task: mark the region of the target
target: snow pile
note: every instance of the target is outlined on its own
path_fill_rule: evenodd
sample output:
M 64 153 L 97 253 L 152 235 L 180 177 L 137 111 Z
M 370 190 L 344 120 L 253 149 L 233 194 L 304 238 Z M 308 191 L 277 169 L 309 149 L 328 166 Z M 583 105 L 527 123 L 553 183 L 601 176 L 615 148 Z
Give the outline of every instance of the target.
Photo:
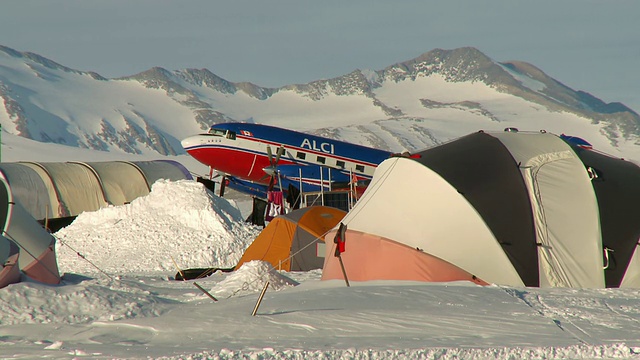
M 261 291 L 268 280 L 269 284 L 269 290 L 276 291 L 298 285 L 296 281 L 290 279 L 279 273 L 267 262 L 255 260 L 243 264 L 239 269 L 235 271 L 222 281 L 216 284 L 211 291 L 215 296 L 228 298 L 234 296 L 244 295 Z
M 100 271 L 112 274 L 139 272 L 167 271 L 176 272 L 176 265 L 181 268 L 200 267 L 232 267 L 236 265 L 244 251 L 262 229 L 243 222 L 242 215 L 236 204 L 214 195 L 201 184 L 190 180 L 175 181 L 159 180 L 153 185 L 149 195 L 137 199 L 126 205 L 108 207 L 95 212 L 81 213 L 73 223 L 57 232 L 57 253 L 60 272 L 93 273 Z
M 129 286 L 127 282 L 111 281 L 104 279 L 92 280 L 83 276 L 66 274 L 63 282 L 58 286 L 43 286 L 37 283 L 25 281 L 13 286 L 10 291 L 0 291 L 0 323 L 4 326 L 18 324 L 86 324 L 98 321 L 112 321 L 142 317 L 152 317 L 157 316 L 166 311 L 170 305 L 171 301 L 149 293 L 138 286 Z

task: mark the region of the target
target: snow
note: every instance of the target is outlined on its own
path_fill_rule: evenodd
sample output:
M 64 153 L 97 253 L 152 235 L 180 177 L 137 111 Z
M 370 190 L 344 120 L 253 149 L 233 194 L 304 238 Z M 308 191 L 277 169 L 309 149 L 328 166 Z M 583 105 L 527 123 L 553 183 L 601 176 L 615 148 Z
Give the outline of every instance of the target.
M 640 161 L 640 149 L 636 135 L 625 133 L 624 127 L 614 126 L 604 118 L 598 121 L 569 112 L 555 110 L 497 90 L 481 82 L 448 82 L 441 75 L 434 74 L 400 82 L 379 78 L 380 86 L 372 90 L 374 96 L 360 93 L 347 96 L 337 95 L 332 86 L 318 82 L 310 84 L 319 88 L 311 95 L 284 87 L 262 101 L 241 90 L 231 94 L 177 79 L 177 87 L 197 93 L 206 105 L 203 110 L 217 111 L 231 118 L 304 131 L 329 133 L 343 140 L 395 152 L 406 150 L 414 152 L 481 130 L 500 131 L 511 126 L 527 132 L 543 130 L 557 134 L 568 134 L 586 139 L 597 149 L 615 156 Z M 26 121 L 21 121 L 34 139 L 87 147 L 98 145 L 111 152 L 137 151 L 148 158 L 158 155 L 150 145 L 132 140 L 133 133 L 140 131 L 152 142 L 158 141 L 156 134 L 166 140 L 171 148 L 183 158 L 189 158 L 182 151 L 180 140 L 203 131 L 207 124 L 196 121 L 192 108 L 178 100 L 185 98 L 170 90 L 147 88 L 138 82 L 116 79 L 96 80 L 89 75 L 48 68 L 39 63 L 1 53 L 4 66 L 0 66 L 0 78 L 4 78 L 10 91 L 8 99 L 19 99 Z M 17 122 L 12 111 L 0 111 L 0 121 L 6 134 L 18 135 Z M 528 76 L 508 70 L 517 80 L 534 89 L 539 88 Z M 199 174 L 208 172 L 205 166 L 193 165 Z
M 71 225 L 62 229 L 56 234 L 59 241 L 59 267 L 61 272 L 90 272 L 94 265 L 109 273 L 118 273 L 124 268 L 131 272 L 162 271 L 176 272 L 175 262 L 183 268 L 202 267 L 217 267 L 226 268 L 235 266 L 244 250 L 250 243 L 252 238 L 258 235 L 259 230 L 244 223 L 241 211 L 232 203 L 218 199 L 202 185 L 194 181 L 185 181 L 174 184 L 162 179 L 153 184 L 150 194 L 123 206 L 111 206 L 95 213 L 81 213 Z M 67 257 L 63 254 L 68 247 L 74 256 L 77 251 L 90 259 L 97 259 L 90 264 L 77 256 Z M 109 253 L 109 259 L 100 258 L 102 253 Z M 154 239 L 148 242 L 139 242 L 144 238 Z M 137 259 L 133 264 L 129 258 Z
M 0 290 L 0 358 L 203 359 L 381 359 L 385 358 L 406 359 L 424 358 L 445 359 L 585 359 L 640 358 L 640 310 L 637 306 L 640 289 L 546 289 L 493 286 L 482 287 L 467 283 L 423 283 L 399 281 L 351 282 L 350 288 L 342 281 L 320 281 L 321 270 L 302 272 L 278 272 L 265 262 L 251 261 L 232 273 L 219 271 L 208 277 L 186 281 L 173 280 L 178 270 L 195 267 L 232 267 L 261 229 L 243 222 L 251 207 L 250 199 L 240 196 L 233 200 L 217 197 L 195 181 L 157 181 L 148 195 L 123 205 L 80 214 L 72 224 L 54 234 L 58 239 L 56 249 L 63 280 L 59 286 L 44 285 L 28 279 Z M 106 161 L 108 153 L 86 151 L 67 153 L 60 145 L 34 143 L 9 136 L 5 148 L 7 158 L 39 160 L 33 149 L 49 149 L 49 156 L 103 156 Z M 268 287 L 257 309 L 258 297 L 268 281 Z M 217 300 L 209 298 L 196 284 Z
M 166 96 L 165 91 L 160 89 L 149 89 L 134 81 L 119 80 L 99 81 L 85 74 L 70 73 L 51 69 L 36 63 L 25 66 L 22 58 L 16 58 L 0 53 L 4 67 L 0 67 L 0 77 L 6 76 L 15 79 L 19 85 L 12 87 L 12 96 L 30 99 L 22 104 L 24 113 L 33 114 L 29 130 L 36 137 L 44 134 L 53 139 L 61 138 L 73 145 L 86 136 L 83 131 L 90 133 L 98 133 L 102 131 L 103 122 L 106 121 L 119 128 L 126 128 L 125 120 L 144 128 L 146 124 L 142 118 L 153 123 L 158 130 L 164 131 L 180 138 L 184 138 L 201 130 L 195 124 L 188 126 L 186 121 L 179 127 L 175 126 L 175 121 L 193 119 L 193 113 L 176 102 L 162 101 Z M 0 117 L 5 128 L 13 133 L 17 133 L 14 122 Z M 31 75 L 35 74 L 46 74 L 48 82 Z M 179 142 L 175 140 L 174 147 L 180 148 Z

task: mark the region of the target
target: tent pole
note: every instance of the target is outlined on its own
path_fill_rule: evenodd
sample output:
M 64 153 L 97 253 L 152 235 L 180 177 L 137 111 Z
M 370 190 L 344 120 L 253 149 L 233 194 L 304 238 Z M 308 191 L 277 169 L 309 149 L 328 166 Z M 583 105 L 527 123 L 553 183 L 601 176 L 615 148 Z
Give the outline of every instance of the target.
M 301 201 L 301 207 L 303 203 L 305 205 L 302 207 L 307 207 L 306 201 L 306 197 L 304 196 L 304 192 L 302 182 L 302 172 L 300 167 L 299 170 L 299 186 Z
M 320 189 L 321 205 L 324 206 L 324 197 L 323 174 L 322 167 L 320 167 Z

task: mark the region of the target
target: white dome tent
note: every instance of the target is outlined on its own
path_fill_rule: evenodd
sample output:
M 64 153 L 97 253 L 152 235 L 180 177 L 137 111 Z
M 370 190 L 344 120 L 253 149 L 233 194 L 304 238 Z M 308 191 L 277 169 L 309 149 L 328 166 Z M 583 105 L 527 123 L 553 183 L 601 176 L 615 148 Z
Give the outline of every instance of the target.
M 640 229 L 637 210 L 632 209 L 640 200 L 640 169 L 634 164 L 573 145 L 551 133 L 506 131 L 496 133 L 478 132 L 419 153 L 417 159 L 398 157 L 386 160 L 377 169 L 372 182 L 362 198 L 343 220 L 348 229 L 346 233 L 346 251 L 341 255 L 349 280 L 360 281 L 378 279 L 433 281 L 469 280 L 481 284 L 491 283 L 515 286 L 592 288 L 627 286 L 639 287 L 637 267 L 631 257 L 635 252 Z M 322 279 L 343 278 L 338 260 L 333 256 L 334 247 L 328 247 Z M 330 244 L 335 231 L 326 236 Z

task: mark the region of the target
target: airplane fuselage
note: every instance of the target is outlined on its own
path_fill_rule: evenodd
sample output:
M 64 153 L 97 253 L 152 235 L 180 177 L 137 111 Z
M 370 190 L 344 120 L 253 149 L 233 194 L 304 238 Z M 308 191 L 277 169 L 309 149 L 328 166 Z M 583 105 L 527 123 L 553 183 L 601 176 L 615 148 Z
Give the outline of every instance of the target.
M 187 152 L 198 161 L 220 172 L 246 180 L 263 183 L 267 183 L 269 179 L 265 175 L 265 169 L 271 165 L 267 147 L 271 148 L 274 157 L 278 148 L 283 147 L 284 151 L 278 162 L 278 168 L 286 168 L 292 172 L 298 167 L 307 167 L 328 168 L 338 172 L 353 174 L 359 179 L 370 179 L 379 163 L 390 156 L 390 152 L 294 131 L 265 125 L 245 123 L 223 123 L 212 126 L 208 133 L 196 135 L 183 140 L 182 145 Z M 309 181 L 318 181 L 310 179 L 305 179 Z

